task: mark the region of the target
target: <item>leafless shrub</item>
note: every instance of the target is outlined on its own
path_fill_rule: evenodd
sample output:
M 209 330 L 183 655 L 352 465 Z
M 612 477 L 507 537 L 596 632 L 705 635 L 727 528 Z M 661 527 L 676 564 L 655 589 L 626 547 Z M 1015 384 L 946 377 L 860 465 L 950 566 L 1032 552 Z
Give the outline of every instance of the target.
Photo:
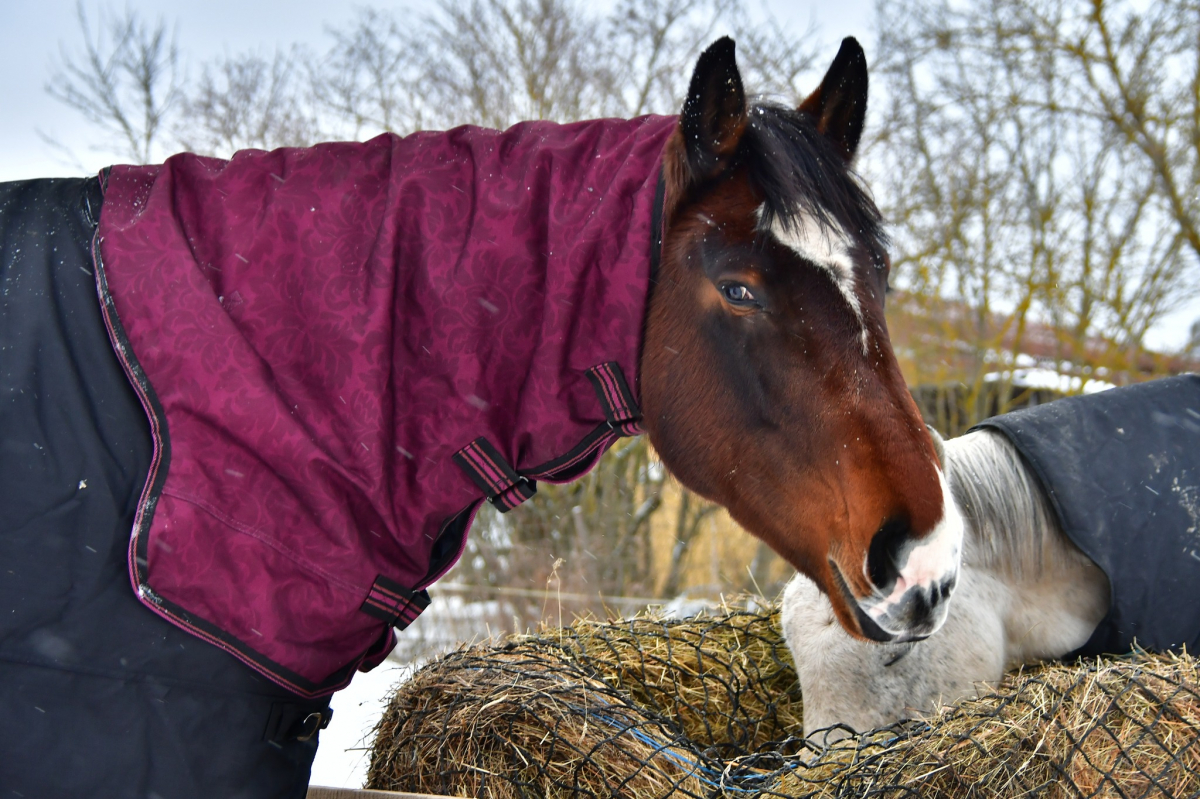
M 50 95 L 75 108 L 114 142 L 117 148 L 137 163 L 146 163 L 152 159 L 168 118 L 181 96 L 182 80 L 175 36 L 161 19 L 152 24 L 145 21 L 135 12 L 128 10 L 120 17 L 102 13 L 94 29 L 81 3 L 77 7 L 77 16 L 84 40 L 82 53 L 62 46 L 59 62 L 46 89 Z
M 199 79 L 182 103 L 176 133 L 177 140 L 187 150 L 208 155 L 229 155 L 240 149 L 255 148 L 266 149 L 283 146 L 303 146 L 319 139 L 320 131 L 314 112 L 306 99 L 307 79 L 299 65 L 306 56 L 302 50 L 294 49 L 289 52 L 277 51 L 269 57 L 254 53 L 228 55 L 204 65 Z

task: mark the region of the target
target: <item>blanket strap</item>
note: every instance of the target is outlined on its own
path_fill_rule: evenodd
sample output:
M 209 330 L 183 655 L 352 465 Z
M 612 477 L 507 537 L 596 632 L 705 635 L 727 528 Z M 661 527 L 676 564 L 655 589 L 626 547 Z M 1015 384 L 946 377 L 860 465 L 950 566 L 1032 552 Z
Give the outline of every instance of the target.
M 610 428 L 620 436 L 637 436 L 644 432 L 640 424 L 642 416 L 640 409 L 618 363 L 614 362 L 606 362 L 588 370 L 587 375 L 597 393 Z
M 381 620 L 398 630 L 405 630 L 430 603 L 430 597 L 425 590 L 410 590 L 396 582 L 380 575 L 376 579 L 360 609 L 369 615 Z
M 486 438 L 480 437 L 453 455 L 453 459 L 482 491 L 491 503 L 503 514 L 536 494 L 536 483 L 531 479 L 521 476 Z
M 640 409 L 618 362 L 607 362 L 591 368 L 586 373 L 601 404 L 606 421 L 568 454 L 528 471 L 539 478 L 561 482 L 587 470 L 602 451 L 618 437 L 642 435 Z M 536 481 L 531 477 L 520 474 L 486 437 L 480 437 L 453 455 L 453 459 L 499 511 L 505 513 L 536 494 Z

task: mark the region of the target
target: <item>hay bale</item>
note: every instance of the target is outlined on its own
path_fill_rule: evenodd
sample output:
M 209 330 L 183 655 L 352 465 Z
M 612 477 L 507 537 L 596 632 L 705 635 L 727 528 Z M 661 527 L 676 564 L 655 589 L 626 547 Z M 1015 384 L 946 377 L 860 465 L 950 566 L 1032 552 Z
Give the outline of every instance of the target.
M 676 622 L 645 616 L 621 622 L 578 621 L 570 627 L 511 639 L 502 646 L 465 649 L 431 664 L 399 688 L 376 731 L 368 788 L 506 799 L 510 797 L 771 797 L 830 799 L 834 797 L 1046 797 L 1200 797 L 1200 668 L 1191 656 L 1138 656 L 1069 665 L 1047 665 L 1008 676 L 996 692 L 940 711 L 928 723 L 911 722 L 842 741 L 821 752 L 794 737 L 802 728 L 800 694 L 775 614 L 738 613 Z
M 376 730 L 368 778 L 368 788 L 474 796 L 707 796 L 720 781 L 724 758 L 762 749 L 800 725 L 801 714 L 797 679 L 778 627 L 778 613 L 733 612 L 714 618 L 666 620 L 650 615 L 609 623 L 586 619 L 534 636 L 514 636 L 500 648 L 478 647 L 459 651 L 428 665 L 398 689 Z
M 730 758 L 757 751 L 794 733 L 802 727 L 802 706 L 798 681 L 789 651 L 782 637 L 778 611 L 761 613 L 734 610 L 723 615 L 670 621 L 649 614 L 613 623 L 583 620 L 550 637 L 558 642 L 566 656 L 590 674 L 628 695 L 635 704 L 673 721 L 687 739 L 713 757 Z
M 1008 676 L 996 692 L 943 709 L 926 724 L 902 725 L 838 743 L 809 765 L 796 764 L 764 792 L 764 796 L 801 797 L 976 797 L 983 799 L 1017 797 L 1192 797 L 1200 795 L 1200 670 L 1192 656 L 1140 655 L 1128 658 L 1104 659 L 1077 665 L 1050 664 Z
M 563 660 L 518 646 L 496 652 L 477 649 L 456 652 L 420 671 L 397 692 L 376 729 L 366 788 L 498 799 L 510 797 L 705 796 L 694 756 L 683 737 L 600 680 L 595 680 Z

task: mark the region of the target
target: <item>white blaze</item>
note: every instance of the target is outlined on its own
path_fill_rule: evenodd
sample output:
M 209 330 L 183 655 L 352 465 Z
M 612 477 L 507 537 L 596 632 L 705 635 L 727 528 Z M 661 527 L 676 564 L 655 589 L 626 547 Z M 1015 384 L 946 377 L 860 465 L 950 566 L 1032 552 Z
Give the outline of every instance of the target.
M 832 219 L 825 225 L 808 213 L 801 212 L 789 225 L 777 216 L 771 223 L 769 231 L 780 243 L 793 251 L 801 258 L 816 265 L 828 274 L 854 314 L 861 330 L 861 339 L 864 355 L 868 352 L 867 331 L 859 299 L 856 292 L 856 280 L 853 260 L 850 254 L 854 243 Z M 760 222 L 765 208 L 760 206 L 757 212 Z

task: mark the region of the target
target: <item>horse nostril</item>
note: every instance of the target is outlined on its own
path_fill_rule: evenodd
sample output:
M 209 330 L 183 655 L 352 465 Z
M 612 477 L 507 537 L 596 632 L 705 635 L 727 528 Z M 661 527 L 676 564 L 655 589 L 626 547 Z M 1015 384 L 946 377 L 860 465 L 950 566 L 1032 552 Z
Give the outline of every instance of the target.
M 955 586 L 956 582 L 955 578 L 950 578 L 937 585 L 930 591 L 929 604 L 933 609 L 948 600 Z
M 896 516 L 887 518 L 877 531 L 871 542 L 868 552 L 867 566 L 869 579 L 876 588 L 885 589 L 893 584 L 899 575 L 901 565 L 898 561 L 900 550 L 909 539 L 911 534 L 911 525 L 906 516 Z

